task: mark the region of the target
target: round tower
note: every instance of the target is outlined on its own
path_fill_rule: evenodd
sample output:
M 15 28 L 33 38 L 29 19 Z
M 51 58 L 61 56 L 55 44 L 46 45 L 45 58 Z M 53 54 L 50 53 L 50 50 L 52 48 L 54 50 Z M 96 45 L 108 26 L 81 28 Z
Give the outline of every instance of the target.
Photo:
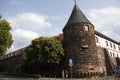
M 72 59 L 73 61 L 73 68 L 72 66 L 73 77 L 90 77 L 98 75 L 99 71 L 98 68 L 97 59 L 97 55 L 95 39 L 94 34 L 95 36 L 94 31 L 94 26 L 86 17 L 79 8 L 77 4 L 75 4 L 73 10 L 69 19 L 66 25 L 63 30 L 64 38 L 63 43 L 64 49 L 66 56 L 66 63 L 68 71 L 70 71 L 69 64 L 68 66 L 69 59 Z

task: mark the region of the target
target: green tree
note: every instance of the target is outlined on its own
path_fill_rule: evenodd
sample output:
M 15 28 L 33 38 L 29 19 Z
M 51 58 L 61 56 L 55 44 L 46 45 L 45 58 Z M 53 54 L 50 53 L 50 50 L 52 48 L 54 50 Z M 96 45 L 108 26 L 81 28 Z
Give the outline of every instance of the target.
M 39 38 L 38 38 L 32 41 L 32 44 L 25 49 L 24 54 L 24 60 L 26 61 L 24 61 L 26 65 L 24 65 L 28 68 L 27 69 L 33 70 L 30 68 L 33 68 L 35 64 L 43 65 L 54 64 L 60 64 L 61 59 L 64 55 L 64 51 L 62 47 L 62 45 L 60 41 L 61 40 L 59 40 L 55 37 L 41 37 Z
M 0 16 L 0 56 L 5 54 L 7 49 L 10 48 L 13 42 L 11 32 L 10 34 L 11 27 L 9 23 L 7 23 L 9 22 L 3 19 L 2 20 L 2 16 Z

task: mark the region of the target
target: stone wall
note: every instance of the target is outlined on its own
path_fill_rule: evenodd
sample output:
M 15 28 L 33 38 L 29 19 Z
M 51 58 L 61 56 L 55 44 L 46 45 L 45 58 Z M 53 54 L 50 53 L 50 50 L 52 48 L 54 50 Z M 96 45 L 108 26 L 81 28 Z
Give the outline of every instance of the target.
M 22 52 L 24 49 L 25 48 L 21 49 L 20 49 L 16 51 L 5 55 L 0 57 L 0 71 L 9 72 L 17 72 L 17 73 L 21 71 L 21 66 L 23 61 L 22 58 Z
M 92 24 L 78 23 L 74 24 L 72 24 L 68 26 L 65 27 L 63 33 L 64 31 L 64 38 L 63 43 L 66 56 L 66 64 L 68 64 L 69 64 L 68 61 L 69 59 L 73 59 L 73 64 L 74 64 L 73 68 L 73 72 L 75 77 L 84 77 L 88 76 L 97 75 L 99 72 L 98 64 L 97 59 L 98 61 L 97 57 L 98 59 L 97 55 L 96 46 L 94 35 L 94 28 Z M 86 24 L 89 28 L 89 31 L 85 31 L 85 26 Z M 68 68 L 68 70 L 69 71 L 71 70 Z M 66 66 L 69 67 L 69 66 L 68 65 Z
M 59 37 L 62 42 L 63 40 L 65 52 L 66 53 L 65 56 L 62 61 L 60 65 L 50 65 L 43 68 L 44 67 L 40 66 L 37 65 L 35 69 L 34 69 L 36 73 L 47 73 L 47 71 L 51 72 L 57 75 L 59 75 L 59 77 L 62 77 L 62 71 L 68 71 L 68 75 L 70 78 L 71 74 L 71 71 L 69 65 L 69 59 L 73 59 L 73 68 L 72 66 L 73 72 L 73 77 L 89 77 L 98 75 L 107 73 L 110 74 L 114 73 L 114 66 L 116 65 L 120 65 L 120 59 L 118 58 L 111 58 L 109 55 L 109 54 L 108 50 L 99 46 L 97 46 L 94 44 L 94 40 L 90 40 L 89 36 L 91 35 L 85 37 L 85 34 L 90 34 L 88 33 L 82 34 L 84 33 L 82 33 L 76 36 L 73 34 L 70 35 L 68 30 L 68 34 L 66 35 L 61 34 L 60 37 L 58 35 L 58 39 Z M 22 49 L 12 52 L 1 57 L 0 58 L 0 71 L 11 72 L 21 72 L 21 65 L 23 62 L 22 57 L 22 53 L 24 49 L 23 47 Z M 84 35 L 84 39 L 87 39 L 91 41 L 89 43 L 89 41 L 85 43 L 85 42 L 82 43 L 81 35 Z M 76 28 L 75 31 L 73 28 L 73 32 L 76 31 L 74 32 L 78 33 L 79 29 Z M 85 46 L 84 48 L 83 43 L 86 45 L 88 44 L 88 47 Z M 48 75 L 49 74 L 45 75 L 48 76 Z

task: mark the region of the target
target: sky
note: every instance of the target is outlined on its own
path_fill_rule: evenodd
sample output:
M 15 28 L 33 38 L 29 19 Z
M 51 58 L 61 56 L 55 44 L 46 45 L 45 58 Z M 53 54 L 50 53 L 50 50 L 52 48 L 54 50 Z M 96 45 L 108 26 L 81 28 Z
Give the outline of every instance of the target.
M 2 18 L 7 20 L 10 24 L 12 27 L 11 33 L 12 33 L 13 38 L 14 42 L 12 46 L 7 52 L 15 51 L 16 50 L 27 46 L 30 45 L 31 41 L 36 38 L 43 36 L 54 36 L 59 35 L 67 22 L 70 16 L 72 10 L 75 3 L 74 0 L 0 0 L 0 15 L 2 15 Z M 76 0 L 77 2 L 77 4 L 82 11 L 87 17 L 91 23 L 95 26 L 95 30 L 96 30 L 109 37 L 119 42 L 120 40 L 120 0 Z

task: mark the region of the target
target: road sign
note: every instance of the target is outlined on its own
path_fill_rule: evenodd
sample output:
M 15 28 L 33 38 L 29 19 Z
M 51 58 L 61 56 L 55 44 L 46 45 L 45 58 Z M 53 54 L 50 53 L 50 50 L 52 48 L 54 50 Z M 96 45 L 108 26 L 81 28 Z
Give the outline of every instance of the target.
M 73 63 L 73 59 L 69 59 L 69 63 Z
M 70 69 L 71 77 L 72 79 L 72 69 L 73 63 L 73 59 L 69 59 L 69 63 Z
M 115 71 L 120 71 L 120 66 L 115 66 Z
M 73 59 L 69 59 L 69 66 L 72 67 L 73 65 Z

